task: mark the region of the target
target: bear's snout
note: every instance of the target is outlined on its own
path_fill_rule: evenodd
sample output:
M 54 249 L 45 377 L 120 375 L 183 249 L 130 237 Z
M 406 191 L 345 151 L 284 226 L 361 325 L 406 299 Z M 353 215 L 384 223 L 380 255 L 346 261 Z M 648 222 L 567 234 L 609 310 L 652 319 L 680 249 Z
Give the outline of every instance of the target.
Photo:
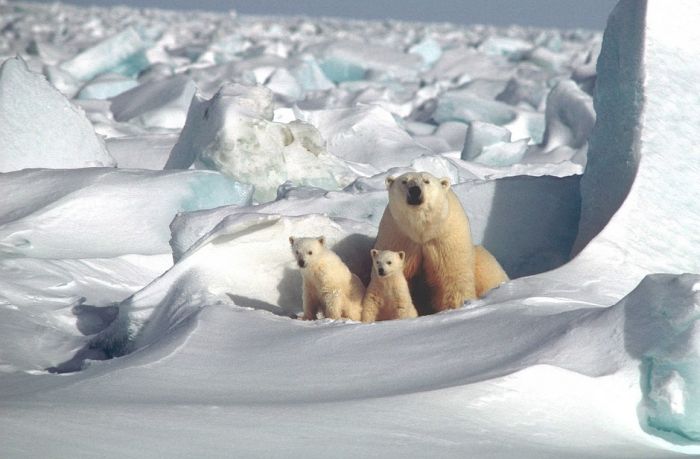
M 383 267 L 379 267 L 377 271 L 380 276 L 384 276 L 385 275 L 385 271 Z
M 300 268 L 304 268 L 305 266 L 305 261 L 302 259 L 301 259 L 297 261 L 298 265 Z
M 411 205 L 418 205 L 422 203 L 422 189 L 418 185 L 413 185 L 408 188 L 408 196 L 407 203 Z

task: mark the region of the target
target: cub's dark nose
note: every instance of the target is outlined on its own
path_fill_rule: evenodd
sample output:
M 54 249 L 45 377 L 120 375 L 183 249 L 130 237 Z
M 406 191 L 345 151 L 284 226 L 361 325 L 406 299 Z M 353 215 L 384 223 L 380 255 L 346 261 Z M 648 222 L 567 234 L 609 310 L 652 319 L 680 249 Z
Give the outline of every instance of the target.
M 378 273 L 380 276 L 384 276 L 385 272 L 384 268 L 380 268 L 382 267 L 378 268 Z
M 419 186 L 413 185 L 408 188 L 408 197 L 407 202 L 412 205 L 419 205 L 422 201 L 422 191 Z
M 298 265 L 300 268 L 304 268 L 305 267 L 305 263 L 304 260 L 298 260 Z

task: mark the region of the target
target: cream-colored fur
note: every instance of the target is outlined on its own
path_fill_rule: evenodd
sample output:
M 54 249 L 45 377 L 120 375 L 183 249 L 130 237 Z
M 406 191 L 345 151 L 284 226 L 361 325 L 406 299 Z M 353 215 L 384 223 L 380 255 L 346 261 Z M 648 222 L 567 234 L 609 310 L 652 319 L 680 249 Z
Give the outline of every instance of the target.
M 414 302 L 423 301 L 428 303 L 422 308 L 437 311 L 460 308 L 466 300 L 475 299 L 501 283 L 507 281 L 508 277 L 495 259 L 484 247 L 473 247 L 468 218 L 456 195 L 450 188 L 449 178 L 439 179 L 426 172 L 410 172 L 395 178 L 389 176 L 386 181 L 389 194 L 389 203 L 381 220 L 374 248 L 380 250 L 405 251 L 404 274 L 409 283 Z M 420 199 L 411 196 L 416 187 L 420 188 Z
M 357 276 L 351 272 L 346 265 L 335 252 L 327 248 L 323 237 L 315 238 L 299 238 L 289 237 L 292 250 L 302 273 L 303 281 L 303 320 L 315 320 L 317 312 L 322 312 L 326 318 L 337 319 L 345 318 L 360 321 L 362 313 L 362 301 L 365 291 L 365 287 Z
M 411 318 L 419 316 L 412 301 L 407 281 L 403 274 L 405 252 L 379 251 L 372 249 L 371 254 L 373 265 L 371 280 L 364 297 L 362 305 L 362 322 L 369 322 L 385 320 Z

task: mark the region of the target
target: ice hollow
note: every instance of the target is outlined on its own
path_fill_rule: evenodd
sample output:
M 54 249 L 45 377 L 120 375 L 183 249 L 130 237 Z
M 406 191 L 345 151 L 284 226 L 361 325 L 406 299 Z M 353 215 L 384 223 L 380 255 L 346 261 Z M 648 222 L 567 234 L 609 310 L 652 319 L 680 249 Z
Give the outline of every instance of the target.
M 0 66 L 0 149 L 0 173 L 28 168 L 71 168 L 105 166 L 114 166 L 115 162 L 106 149 L 102 140 L 96 134 L 92 126 L 81 109 L 73 105 L 58 91 L 47 82 L 44 76 L 31 72 L 20 58 L 9 58 Z

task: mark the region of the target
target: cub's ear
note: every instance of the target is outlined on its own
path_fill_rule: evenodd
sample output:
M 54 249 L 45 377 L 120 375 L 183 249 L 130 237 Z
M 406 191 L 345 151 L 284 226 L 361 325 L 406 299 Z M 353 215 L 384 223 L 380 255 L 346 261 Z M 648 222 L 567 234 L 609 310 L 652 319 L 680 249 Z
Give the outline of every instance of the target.
M 440 185 L 445 189 L 449 189 L 450 187 L 450 179 L 446 177 L 444 177 L 440 179 Z
M 403 251 L 399 251 L 398 253 L 399 259 L 403 261 L 405 258 L 405 252 Z
M 379 251 L 375 249 L 371 249 L 370 251 L 372 259 L 375 259 L 379 252 Z
M 325 236 L 319 236 L 317 239 L 321 245 L 324 245 L 325 243 Z
M 389 176 L 387 176 L 385 180 L 385 184 L 387 188 L 387 189 L 391 187 L 395 180 L 395 177 Z
M 289 241 L 292 246 L 294 243 L 294 238 L 293 236 L 289 236 Z

